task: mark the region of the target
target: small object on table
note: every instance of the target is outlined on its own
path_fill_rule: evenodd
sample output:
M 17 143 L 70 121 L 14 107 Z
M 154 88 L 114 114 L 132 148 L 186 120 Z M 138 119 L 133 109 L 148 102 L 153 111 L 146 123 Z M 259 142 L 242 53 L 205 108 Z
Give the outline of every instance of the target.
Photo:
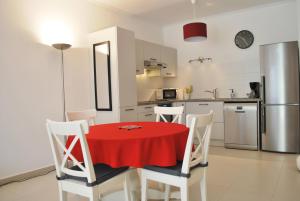
M 120 126 L 119 129 L 125 129 L 129 130 L 142 128 L 142 126 L 134 125 L 128 125 L 124 126 Z

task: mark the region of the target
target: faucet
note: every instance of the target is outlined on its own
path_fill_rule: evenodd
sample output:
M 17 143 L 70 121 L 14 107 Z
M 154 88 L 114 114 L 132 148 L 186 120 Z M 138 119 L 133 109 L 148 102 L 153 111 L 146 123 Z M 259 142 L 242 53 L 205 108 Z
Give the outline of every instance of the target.
M 217 88 L 215 88 L 211 90 L 205 90 L 204 92 L 210 93 L 214 96 L 211 98 L 216 99 L 217 97 Z
M 229 89 L 231 93 L 230 92 L 230 97 L 231 99 L 235 98 L 236 95 L 234 89 Z

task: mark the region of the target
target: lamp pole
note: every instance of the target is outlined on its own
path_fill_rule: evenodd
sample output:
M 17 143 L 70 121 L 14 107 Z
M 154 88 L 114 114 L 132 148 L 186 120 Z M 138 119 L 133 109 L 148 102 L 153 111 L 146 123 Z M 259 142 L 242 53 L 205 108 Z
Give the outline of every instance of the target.
M 66 120 L 65 115 L 65 110 L 66 106 L 65 99 L 65 90 L 64 73 L 64 56 L 63 51 L 70 48 L 71 46 L 70 44 L 62 43 L 55 43 L 57 44 L 52 44 L 53 47 L 61 51 L 61 62 L 62 84 L 63 85 L 62 88 L 63 104 L 63 121 L 65 121 Z

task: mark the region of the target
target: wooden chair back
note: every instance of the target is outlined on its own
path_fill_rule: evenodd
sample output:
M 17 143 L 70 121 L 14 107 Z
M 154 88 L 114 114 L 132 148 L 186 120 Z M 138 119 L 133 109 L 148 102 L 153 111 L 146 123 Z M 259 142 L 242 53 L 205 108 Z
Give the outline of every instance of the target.
M 184 158 L 182 168 L 182 173 L 187 174 L 189 174 L 190 168 L 191 168 L 200 164 L 204 166 L 207 165 L 208 161 L 208 155 L 209 145 L 213 123 L 213 119 L 214 113 L 215 112 L 211 111 L 207 114 L 202 114 L 198 115 L 191 114 L 187 115 L 187 127 L 189 127 L 189 134 L 186 146 Z M 200 143 L 196 146 L 194 143 L 194 139 L 197 138 L 199 142 Z
M 56 173 L 58 178 L 63 177 L 65 174 L 78 177 L 82 177 L 87 178 L 89 183 L 93 183 L 96 179 L 94 169 L 89 150 L 85 135 L 89 130 L 89 126 L 86 120 L 75 121 L 69 122 L 58 122 L 47 120 L 46 124 L 49 138 L 52 151 L 56 168 Z M 83 159 L 83 163 L 81 163 L 70 153 L 79 140 L 82 152 Z M 68 149 L 63 142 L 63 137 L 68 137 L 73 136 L 74 137 Z M 67 163 L 67 161 L 71 159 L 74 165 L 78 166 L 79 171 L 68 168 Z
M 177 123 L 181 124 L 182 122 L 182 116 L 184 109 L 184 107 L 183 106 L 175 107 L 163 107 L 155 106 L 154 108 L 154 112 L 156 115 L 156 122 L 159 122 L 161 118 L 162 118 L 164 122 L 168 122 L 166 118 L 165 119 L 165 115 L 172 115 L 173 117 L 173 119 L 171 123 Z
M 88 109 L 90 110 L 76 111 L 72 111 L 66 112 L 66 120 L 69 121 L 86 120 L 88 121 L 89 125 L 95 125 L 95 120 L 97 113 L 98 112 L 94 109 Z

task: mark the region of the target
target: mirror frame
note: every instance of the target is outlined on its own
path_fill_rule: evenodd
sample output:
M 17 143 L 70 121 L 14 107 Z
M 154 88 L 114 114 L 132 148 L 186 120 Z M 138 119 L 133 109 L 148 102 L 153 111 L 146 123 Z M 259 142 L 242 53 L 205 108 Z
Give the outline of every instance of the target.
M 110 41 L 106 41 L 104 42 L 93 44 L 93 53 L 94 71 L 94 78 L 95 96 L 95 102 L 96 110 L 99 111 L 112 111 L 112 100 L 111 83 L 111 72 L 110 51 Z M 95 50 L 97 46 L 103 45 L 106 44 L 107 44 L 108 48 L 107 62 L 108 82 L 109 103 L 109 107 L 107 108 L 100 108 L 100 106 L 98 104 L 98 95 L 101 95 L 97 93 L 97 75 L 96 75 L 97 70 L 97 66 Z

